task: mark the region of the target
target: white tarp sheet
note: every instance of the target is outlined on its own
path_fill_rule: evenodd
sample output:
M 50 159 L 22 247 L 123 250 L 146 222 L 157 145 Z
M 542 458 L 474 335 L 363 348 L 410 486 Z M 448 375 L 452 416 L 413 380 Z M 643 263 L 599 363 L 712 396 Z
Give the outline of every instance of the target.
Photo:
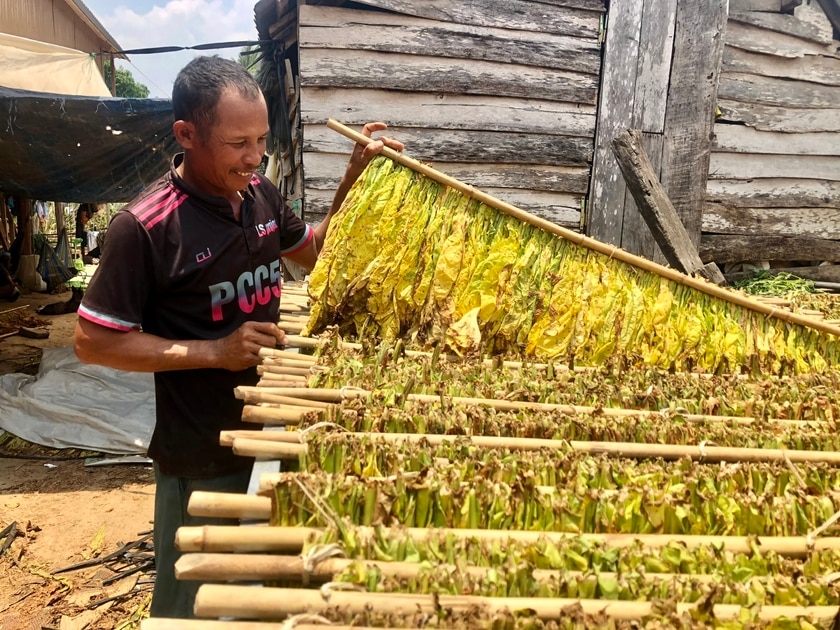
M 155 408 L 153 375 L 120 371 L 108 368 L 83 364 L 76 357 L 71 347 L 44 350 L 38 376 L 11 374 L 0 377 L 0 428 L 28 441 L 54 448 L 77 448 L 116 454 L 145 454 L 154 426 Z
M 0 32 L 0 85 L 10 88 L 55 94 L 86 96 L 112 96 L 106 84 L 92 55 L 76 50 L 12 35 Z

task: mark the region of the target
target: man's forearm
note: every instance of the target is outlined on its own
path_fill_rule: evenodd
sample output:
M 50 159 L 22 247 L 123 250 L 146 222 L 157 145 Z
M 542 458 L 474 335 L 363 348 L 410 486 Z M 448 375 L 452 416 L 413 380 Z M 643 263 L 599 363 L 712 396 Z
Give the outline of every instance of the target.
M 124 332 L 90 328 L 96 325 L 80 318 L 74 338 L 74 347 L 77 355 L 83 362 L 95 364 L 128 371 L 143 372 L 153 372 L 218 367 L 218 354 L 216 350 L 216 342 L 203 340 L 173 341 L 138 331 Z

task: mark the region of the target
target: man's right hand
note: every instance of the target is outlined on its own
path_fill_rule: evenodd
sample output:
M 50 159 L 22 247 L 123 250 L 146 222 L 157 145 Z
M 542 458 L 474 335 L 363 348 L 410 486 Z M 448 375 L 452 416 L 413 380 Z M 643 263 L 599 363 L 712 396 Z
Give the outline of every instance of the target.
M 229 335 L 217 341 L 217 362 L 219 367 L 233 371 L 239 371 L 259 364 L 261 360 L 259 354 L 260 348 L 273 348 L 286 343 L 285 332 L 275 324 L 267 322 L 257 322 L 249 321 Z

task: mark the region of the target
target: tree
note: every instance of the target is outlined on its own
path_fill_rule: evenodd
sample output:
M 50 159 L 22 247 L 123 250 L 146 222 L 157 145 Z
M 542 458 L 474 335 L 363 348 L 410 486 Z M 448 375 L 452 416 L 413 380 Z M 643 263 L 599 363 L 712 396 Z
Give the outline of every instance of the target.
M 147 98 L 150 92 L 147 86 L 136 81 L 130 71 L 126 69 L 117 67 L 116 72 L 116 96 L 123 98 Z M 110 60 L 105 60 L 104 65 L 104 76 L 106 84 L 110 87 L 111 83 L 111 69 Z

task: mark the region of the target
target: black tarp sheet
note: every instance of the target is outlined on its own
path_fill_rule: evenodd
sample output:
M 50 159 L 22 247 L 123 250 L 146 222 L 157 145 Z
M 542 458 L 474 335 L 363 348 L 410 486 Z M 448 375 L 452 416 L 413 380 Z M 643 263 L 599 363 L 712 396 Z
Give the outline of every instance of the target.
M 171 102 L 167 99 L 134 99 L 70 96 L 0 88 L 0 191 L 36 199 L 67 202 L 127 202 L 167 170 L 170 157 L 179 149 L 171 133 L 172 119 Z

